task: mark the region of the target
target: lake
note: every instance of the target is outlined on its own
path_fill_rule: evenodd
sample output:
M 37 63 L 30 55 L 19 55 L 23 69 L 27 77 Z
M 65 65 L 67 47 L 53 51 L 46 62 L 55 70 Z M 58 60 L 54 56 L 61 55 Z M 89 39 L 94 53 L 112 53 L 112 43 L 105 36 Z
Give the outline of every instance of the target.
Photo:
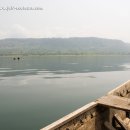
M 0 130 L 38 130 L 43 127 L 47 125 L 69 113 L 98 98 L 117 86 L 130 79 L 130 56 L 24 56 L 20 57 L 20 60 L 13 60 L 13 57 L 2 57 L 1 55 L 0 60 Z

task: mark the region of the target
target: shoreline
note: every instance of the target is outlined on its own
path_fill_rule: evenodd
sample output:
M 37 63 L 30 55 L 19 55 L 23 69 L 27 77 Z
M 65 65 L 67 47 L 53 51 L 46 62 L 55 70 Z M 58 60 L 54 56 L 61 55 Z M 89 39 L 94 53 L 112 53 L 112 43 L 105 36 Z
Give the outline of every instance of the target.
M 0 57 L 17 57 L 17 56 L 21 57 L 34 56 L 130 56 L 130 54 L 12 54 L 10 55 L 0 55 Z

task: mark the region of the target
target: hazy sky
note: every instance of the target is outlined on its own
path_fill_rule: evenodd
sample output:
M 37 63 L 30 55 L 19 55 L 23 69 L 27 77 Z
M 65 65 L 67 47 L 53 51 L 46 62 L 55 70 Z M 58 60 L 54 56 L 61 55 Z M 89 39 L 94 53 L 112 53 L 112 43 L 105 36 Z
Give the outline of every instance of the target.
M 0 10 L 0 38 L 17 37 L 17 38 L 24 37 L 31 37 L 35 38 L 40 37 L 83 37 L 99 37 L 116 39 L 120 39 L 130 43 L 130 0 L 0 0 L 0 8 L 2 7 L 6 8 L 11 6 L 16 7 L 40 7 L 44 10 L 27 11 L 23 10 L 22 11 L 14 10 L 10 11 Z

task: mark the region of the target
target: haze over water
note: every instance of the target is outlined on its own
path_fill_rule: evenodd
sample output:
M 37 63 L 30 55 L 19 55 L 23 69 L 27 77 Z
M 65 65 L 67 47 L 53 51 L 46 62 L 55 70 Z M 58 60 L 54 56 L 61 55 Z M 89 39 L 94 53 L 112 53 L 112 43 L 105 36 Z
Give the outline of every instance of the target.
M 43 127 L 62 117 L 67 114 L 92 101 L 99 97 L 105 95 L 109 91 L 124 82 L 130 79 L 130 56 L 29 56 L 25 57 L 20 57 L 20 60 L 13 60 L 13 57 L 0 57 L 0 130 L 38 130 Z

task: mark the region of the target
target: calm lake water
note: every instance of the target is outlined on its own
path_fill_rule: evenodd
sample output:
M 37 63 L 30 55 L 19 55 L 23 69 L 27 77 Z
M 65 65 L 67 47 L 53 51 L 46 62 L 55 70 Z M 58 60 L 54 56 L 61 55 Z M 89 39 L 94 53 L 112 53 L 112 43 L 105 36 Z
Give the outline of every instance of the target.
M 13 57 L 0 57 L 0 130 L 38 130 L 43 127 L 62 117 L 67 114 L 88 103 L 105 94 L 112 89 L 126 81 L 130 79 L 130 56 L 24 56 L 19 60 L 13 60 Z

